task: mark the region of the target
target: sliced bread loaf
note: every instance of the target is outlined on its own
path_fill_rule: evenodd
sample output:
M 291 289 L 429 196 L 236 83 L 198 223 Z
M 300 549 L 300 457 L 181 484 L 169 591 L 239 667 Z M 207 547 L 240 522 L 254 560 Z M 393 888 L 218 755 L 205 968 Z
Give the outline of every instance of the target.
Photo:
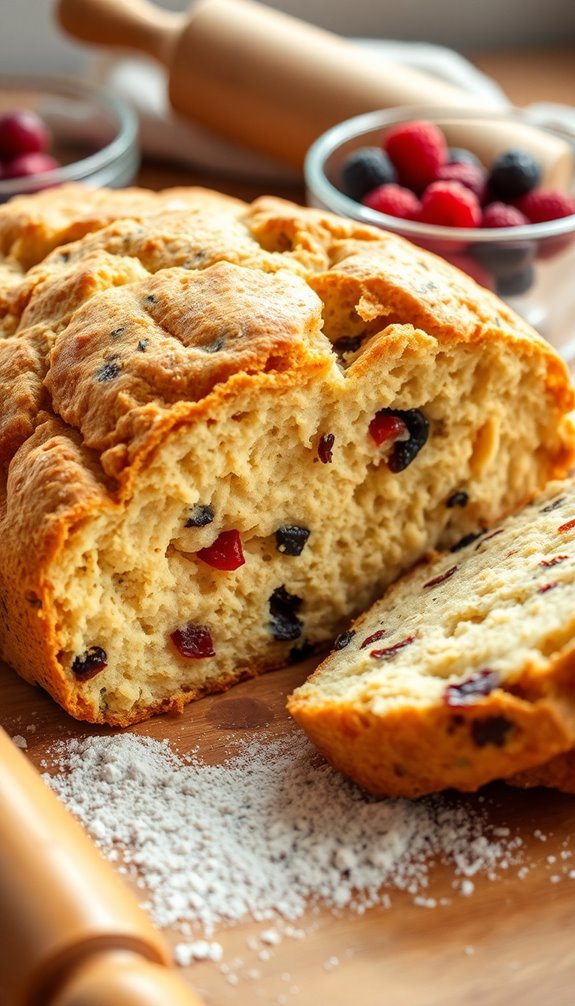
M 373 794 L 411 797 L 450 787 L 471 791 L 488 782 L 537 766 L 575 744 L 575 484 L 571 480 L 549 486 L 535 501 L 497 526 L 418 566 L 391 586 L 378 602 L 336 641 L 334 651 L 289 701 L 290 712 L 335 766 Z M 516 778 L 518 784 L 540 784 L 543 771 L 551 784 L 569 775 L 564 755 L 543 769 Z

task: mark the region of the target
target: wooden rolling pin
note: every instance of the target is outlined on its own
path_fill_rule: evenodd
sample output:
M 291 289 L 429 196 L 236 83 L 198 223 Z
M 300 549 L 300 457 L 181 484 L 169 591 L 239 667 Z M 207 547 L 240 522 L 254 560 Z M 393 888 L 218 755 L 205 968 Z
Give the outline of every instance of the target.
M 38 775 L 29 762 L 0 727 L 0 916 L 3 922 L 0 943 L 0 1002 L 6 1006 L 201 1006 L 199 999 L 168 968 L 170 957 L 167 947 L 123 882 L 99 854 L 85 833 Z
M 197 0 L 186 15 L 160 10 L 146 0 L 58 0 L 58 14 L 61 26 L 75 38 L 101 45 L 135 49 L 149 54 L 168 69 L 170 103 L 179 113 L 229 138 L 301 170 L 308 146 L 330 126 L 353 115 L 380 108 L 416 105 L 441 108 L 485 108 L 485 102 L 479 97 L 425 73 L 377 58 L 347 40 L 251 0 Z M 561 186 L 568 184 L 572 168 L 572 154 L 567 144 L 528 125 L 492 124 L 488 136 L 482 131 L 490 156 L 513 147 L 529 150 L 542 166 L 545 184 Z M 475 146 L 483 146 L 480 134 Z

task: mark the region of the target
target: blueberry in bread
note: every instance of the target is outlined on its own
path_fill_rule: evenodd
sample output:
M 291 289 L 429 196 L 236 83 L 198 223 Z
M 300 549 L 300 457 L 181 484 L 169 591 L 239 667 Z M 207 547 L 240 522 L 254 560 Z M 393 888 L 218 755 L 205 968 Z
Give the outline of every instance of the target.
M 391 581 L 437 544 L 448 545 L 488 527 L 554 477 L 564 476 L 573 456 L 573 434 L 566 416 L 575 403 L 566 368 L 551 348 L 501 303 L 444 262 L 393 235 L 276 199 L 262 198 L 251 205 L 205 190 L 97 192 L 68 187 L 10 201 L 0 209 L 0 453 L 3 476 L 0 498 L 0 653 L 23 677 L 42 686 L 75 717 L 123 726 L 307 654 L 328 642 Z
M 290 697 L 288 709 L 335 766 L 373 794 L 411 797 L 452 787 L 471 791 L 492 780 L 508 777 L 540 764 L 575 745 L 575 483 L 569 480 L 551 484 L 540 497 L 502 523 L 419 565 L 388 588 L 383 597 L 336 641 L 334 650 L 312 677 Z M 529 781 L 529 772 L 515 780 L 524 785 Z M 555 778 L 562 761 L 556 758 Z

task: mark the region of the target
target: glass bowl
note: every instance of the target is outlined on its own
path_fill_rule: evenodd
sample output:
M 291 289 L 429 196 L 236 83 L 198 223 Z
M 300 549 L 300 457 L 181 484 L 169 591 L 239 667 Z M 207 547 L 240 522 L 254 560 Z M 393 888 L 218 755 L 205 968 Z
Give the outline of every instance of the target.
M 339 186 L 342 163 L 351 152 L 360 148 L 379 145 L 386 130 L 402 121 L 427 119 L 437 123 L 445 132 L 449 146 L 470 148 L 486 166 L 500 153 L 521 147 L 548 161 L 542 187 L 575 191 L 575 148 L 572 135 L 559 129 L 535 126 L 519 110 L 493 111 L 441 110 L 416 107 L 405 107 L 359 115 L 334 126 L 317 139 L 308 152 L 305 164 L 306 194 L 309 205 L 392 231 L 441 256 L 468 273 L 482 285 L 494 291 L 556 347 L 569 362 L 575 359 L 575 215 L 544 223 L 494 229 L 445 227 L 400 219 L 373 210 L 346 196 Z
M 122 187 L 132 182 L 139 167 L 138 128 L 136 116 L 130 107 L 101 88 L 70 78 L 8 74 L 0 74 L 0 115 L 15 110 L 34 110 L 47 125 L 51 139 L 49 153 L 62 165 L 52 171 L 25 177 L 0 180 L 0 203 L 15 195 L 29 193 L 68 182 L 81 182 L 94 187 Z

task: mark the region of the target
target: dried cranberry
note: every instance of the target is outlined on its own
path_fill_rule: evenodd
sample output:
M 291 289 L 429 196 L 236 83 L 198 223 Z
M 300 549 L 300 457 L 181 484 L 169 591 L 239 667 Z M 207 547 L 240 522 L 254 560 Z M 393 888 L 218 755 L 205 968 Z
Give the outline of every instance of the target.
M 495 716 L 476 719 L 471 723 L 471 736 L 476 746 L 480 748 L 489 745 L 497 747 L 503 747 L 506 742 L 507 735 L 513 727 L 513 723 L 503 716 Z
M 107 666 L 108 660 L 106 651 L 102 648 L 98 646 L 90 646 L 82 655 L 75 658 L 72 665 L 72 672 L 79 681 L 88 681 L 101 671 Z
M 388 410 L 380 410 L 371 421 L 368 428 L 370 436 L 377 446 L 391 440 L 395 441 L 400 437 L 408 437 L 408 431 L 407 426 L 403 419 Z
M 566 555 L 558 555 L 546 560 L 541 560 L 539 564 L 544 567 L 552 567 L 564 561 L 569 559 L 570 557 Z
M 212 637 L 210 630 L 207 626 L 196 624 L 190 622 L 174 631 L 169 635 L 179 653 L 183 657 L 190 659 L 198 659 L 215 656 Z
M 202 527 L 211 523 L 214 518 L 214 509 L 209 505 L 195 504 L 189 511 L 189 516 L 185 523 L 185 527 Z
M 372 643 L 377 641 L 384 637 L 387 630 L 381 629 L 375 632 L 366 638 L 362 643 L 360 648 L 364 648 Z
M 458 506 L 463 507 L 467 505 L 469 498 L 468 493 L 464 491 L 455 491 L 446 501 L 446 507 L 451 508 Z
M 377 444 L 377 437 L 381 437 L 379 444 L 391 439 L 395 440 L 387 463 L 391 472 L 398 473 L 410 465 L 426 442 L 429 436 L 429 422 L 419 409 L 403 410 L 382 409 L 377 412 L 369 427 L 370 434 Z M 406 431 L 410 434 L 407 440 L 396 439 Z M 396 433 L 391 432 L 393 427 L 391 420 L 395 423 Z
M 445 704 L 451 707 L 457 707 L 473 704 L 476 698 L 490 694 L 500 684 L 500 676 L 498 672 L 485 668 L 472 677 L 458 684 L 449 684 L 445 690 L 444 695 Z
M 423 584 L 424 589 L 433 587 L 438 585 L 444 582 L 452 577 L 458 569 L 458 565 L 455 565 L 443 573 L 435 577 Z
M 274 639 L 281 641 L 294 640 L 301 636 L 303 624 L 296 614 L 302 603 L 302 599 L 296 595 L 290 594 L 283 585 L 274 590 L 269 599 L 269 609 L 271 617 L 270 629 Z
M 385 660 L 390 659 L 396 655 L 396 653 L 413 642 L 416 636 L 412 635 L 388 647 L 380 649 L 377 649 L 370 651 L 370 656 L 376 659 L 380 659 Z
M 318 449 L 317 451 L 319 460 L 324 464 L 332 463 L 333 447 L 335 440 L 335 434 L 329 433 L 321 436 L 318 443 Z
M 310 531 L 305 526 L 291 525 L 284 525 L 276 530 L 275 534 L 277 551 L 290 556 L 299 556 L 301 553 L 310 535 Z
M 245 563 L 240 535 L 236 529 L 222 532 L 210 546 L 200 549 L 196 554 L 199 559 L 212 567 L 222 571 L 233 571 Z
M 559 582 L 555 581 L 544 585 L 540 586 L 537 591 L 539 593 L 545 593 L 559 586 Z
M 564 533 L 571 530 L 575 527 L 575 518 L 558 527 L 558 533 Z
M 338 651 L 347 647 L 355 635 L 356 634 L 355 630 L 348 630 L 342 633 L 341 633 L 335 638 L 333 646 L 334 650 Z

